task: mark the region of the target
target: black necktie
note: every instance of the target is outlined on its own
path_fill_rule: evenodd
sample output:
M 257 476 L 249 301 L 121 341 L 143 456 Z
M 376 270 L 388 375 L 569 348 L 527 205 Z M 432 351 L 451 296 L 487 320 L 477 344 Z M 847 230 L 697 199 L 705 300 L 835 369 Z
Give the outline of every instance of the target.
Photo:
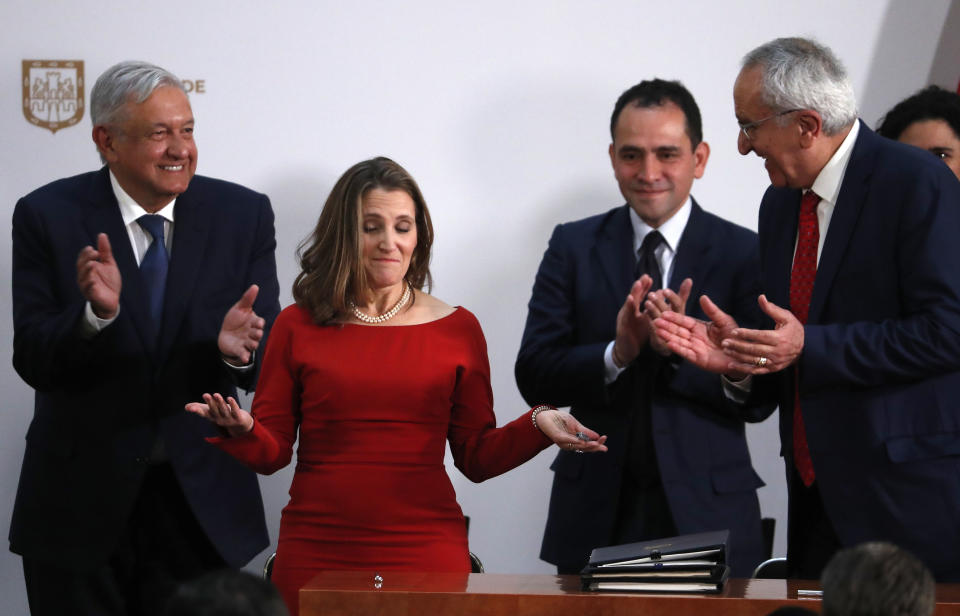
M 654 384 L 654 372 L 645 372 L 637 381 L 638 388 L 630 442 L 628 446 L 626 462 L 628 474 L 643 490 L 656 485 L 660 482 L 659 472 L 654 449 L 651 421 L 651 400 Z M 656 253 L 657 249 L 665 240 L 658 230 L 652 230 L 643 239 L 639 250 L 635 273 L 635 278 L 639 279 L 645 273 L 653 279 L 651 291 L 663 288 L 663 279 Z
M 639 279 L 644 274 L 648 274 L 653 280 L 651 291 L 657 290 L 663 288 L 663 279 L 656 253 L 657 248 L 664 242 L 663 236 L 656 230 L 651 230 L 643 239 L 638 254 L 638 259 L 635 272 L 635 279 Z
M 165 286 L 167 277 L 169 259 L 165 245 L 164 234 L 164 218 L 159 215 L 144 215 L 137 219 L 138 224 L 153 237 L 153 241 L 144 255 L 140 265 L 140 271 L 148 297 L 151 316 L 156 326 L 156 331 L 159 332 L 162 317 Z

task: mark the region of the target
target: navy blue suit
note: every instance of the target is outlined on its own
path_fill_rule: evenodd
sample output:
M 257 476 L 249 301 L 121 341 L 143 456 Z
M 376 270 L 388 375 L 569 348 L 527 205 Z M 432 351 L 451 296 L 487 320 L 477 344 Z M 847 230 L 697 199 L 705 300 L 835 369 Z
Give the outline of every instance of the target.
M 158 345 L 134 254 L 105 167 L 99 171 L 56 181 L 20 199 L 13 214 L 13 261 L 14 367 L 36 393 L 10 533 L 11 550 L 30 558 L 84 571 L 104 564 L 116 546 L 138 494 L 154 440 L 161 435 L 171 465 L 196 519 L 225 562 L 239 567 L 269 544 L 256 476 L 203 439 L 216 433 L 210 422 L 184 411 L 185 402 L 198 401 L 204 391 L 236 395 L 236 377 L 221 359 L 216 341 L 223 316 L 253 282 L 261 287 L 254 309 L 271 324 L 279 309 L 273 214 L 267 197 L 234 184 L 197 176 L 177 199 L 163 319 Z M 94 245 L 99 232 L 107 233 L 122 277 L 119 315 L 114 322 L 88 341 L 77 335 L 86 303 L 77 286 L 76 261 L 82 247 Z M 256 370 L 243 375 L 240 385 L 252 389 Z
M 728 528 L 731 532 L 731 554 L 735 575 L 746 576 L 763 557 L 757 489 L 763 484 L 752 467 L 744 433 L 744 419 L 758 421 L 769 415 L 773 408 L 736 408 L 725 398 L 718 378 L 685 363 L 663 357 L 648 348 L 610 385 L 604 384 L 604 350 L 615 337 L 617 314 L 633 283 L 636 258 L 628 205 L 606 213 L 556 227 L 536 277 L 515 373 L 520 390 L 528 402 L 569 406 L 580 422 L 609 437 L 607 453 L 582 455 L 560 450 L 551 468 L 555 474 L 541 558 L 555 564 L 585 563 L 592 548 L 612 544 L 631 421 L 644 399 L 649 398 L 654 447 L 663 487 L 677 532 L 688 533 Z M 685 277 L 694 281 L 687 313 L 703 318 L 696 298 L 705 293 L 744 322 L 757 323 L 758 275 L 756 234 L 705 212 L 695 203 L 677 249 L 670 286 L 675 289 Z
M 960 185 L 947 167 L 921 150 L 881 138 L 861 124 L 821 252 L 799 364 L 799 393 L 809 448 L 824 508 L 841 543 L 850 546 L 866 540 L 887 540 L 905 547 L 927 563 L 940 581 L 960 581 L 960 247 Z M 770 187 L 762 200 L 759 222 L 763 290 L 774 304 L 789 308 L 789 286 L 801 191 Z M 792 422 L 795 370 L 790 369 L 755 381 L 757 395 L 777 400 L 781 408 L 781 435 L 788 471 L 792 464 Z

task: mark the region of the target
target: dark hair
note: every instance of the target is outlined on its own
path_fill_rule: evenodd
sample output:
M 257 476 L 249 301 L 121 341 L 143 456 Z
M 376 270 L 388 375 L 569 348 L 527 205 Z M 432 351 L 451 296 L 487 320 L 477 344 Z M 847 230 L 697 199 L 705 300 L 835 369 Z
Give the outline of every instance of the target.
M 164 616 L 289 616 L 289 613 L 277 589 L 269 582 L 246 572 L 232 569 L 224 569 L 208 573 L 196 579 L 183 583 L 168 601 L 163 613 Z
M 897 140 L 907 127 L 915 122 L 924 120 L 939 119 L 945 121 L 951 128 L 956 136 L 960 140 L 960 95 L 935 85 L 930 85 L 898 103 L 880 120 L 877 131 L 882 136 Z
M 670 103 L 677 105 L 684 113 L 686 120 L 686 132 L 691 141 L 692 148 L 696 148 L 702 140 L 702 123 L 700 111 L 691 93 L 678 81 L 668 81 L 660 79 L 644 80 L 623 92 L 616 102 L 611 118 L 610 125 L 611 138 L 615 139 L 615 130 L 620 114 L 627 105 L 643 108 L 657 107 Z
M 928 616 L 933 613 L 935 605 L 935 583 L 932 575 L 925 565 L 910 553 L 892 544 L 883 542 L 868 542 L 837 552 L 831 559 L 822 573 L 821 582 L 823 593 L 821 612 L 823 616 Z
M 416 289 L 429 288 L 432 282 L 429 266 L 433 237 L 432 223 L 425 201 L 417 184 L 405 169 L 389 158 L 377 157 L 356 164 L 346 171 L 336 183 L 326 201 L 313 233 L 301 242 L 296 252 L 302 268 L 293 285 L 293 296 L 297 304 L 310 312 L 315 323 L 324 324 L 347 312 L 347 301 L 364 299 L 367 288 L 366 274 L 362 265 L 362 199 L 368 191 L 379 188 L 386 191 L 401 190 L 407 193 L 414 201 L 417 240 L 405 278 L 406 282 Z

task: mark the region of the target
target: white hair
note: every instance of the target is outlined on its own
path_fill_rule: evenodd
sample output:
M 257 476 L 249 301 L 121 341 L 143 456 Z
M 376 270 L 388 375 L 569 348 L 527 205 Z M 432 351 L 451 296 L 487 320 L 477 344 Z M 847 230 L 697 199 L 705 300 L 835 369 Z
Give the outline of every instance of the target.
M 742 61 L 742 70 L 758 67 L 762 70 L 762 99 L 775 113 L 796 109 L 807 109 L 815 111 L 822 117 L 824 134 L 834 135 L 855 122 L 858 116 L 854 91 L 845 68 L 829 48 L 809 39 L 793 37 L 776 39 L 758 47 L 747 54 Z
M 121 114 L 127 102 L 142 103 L 158 88 L 165 86 L 175 87 L 186 93 L 181 80 L 167 70 L 149 63 L 137 61 L 124 61 L 109 68 L 98 78 L 91 92 L 90 112 L 93 125 L 97 126 L 114 124 L 121 120 Z

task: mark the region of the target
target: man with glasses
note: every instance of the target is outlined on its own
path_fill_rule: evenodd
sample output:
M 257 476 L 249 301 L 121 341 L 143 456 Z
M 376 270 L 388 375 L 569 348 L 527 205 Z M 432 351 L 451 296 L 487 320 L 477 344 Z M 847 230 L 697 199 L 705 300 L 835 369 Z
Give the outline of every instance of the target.
M 758 302 L 775 326 L 768 330 L 744 329 L 706 297 L 699 298 L 710 323 L 666 313 L 654 326 L 675 352 L 706 369 L 724 374 L 727 394 L 736 399 L 776 401 L 780 407 L 780 428 L 789 486 L 788 558 L 791 577 L 816 579 L 834 551 L 868 540 L 885 540 L 907 548 L 926 562 L 940 581 L 960 581 L 960 297 L 960 252 L 955 248 L 960 225 L 960 185 L 946 166 L 919 150 L 878 137 L 857 118 L 853 89 L 844 68 L 829 49 L 804 38 L 777 39 L 748 53 L 734 87 L 735 112 L 741 127 L 737 146 L 743 156 L 752 151 L 763 159 L 772 184 L 763 197 L 758 218 L 763 292 Z
M 650 320 L 666 308 L 703 315 L 696 304 L 686 305 L 690 293 L 708 293 L 744 322 L 758 323 L 761 316 L 754 300 L 759 288 L 755 234 L 703 210 L 689 192 L 706 167 L 710 146 L 703 140 L 699 107 L 681 83 L 656 79 L 642 82 L 621 94 L 611 116 L 610 162 L 626 203 L 607 212 L 556 226 L 537 274 L 516 368 L 517 384 L 526 399 L 573 407 L 571 413 L 608 435 L 609 453 L 592 457 L 561 450 L 553 464 L 554 484 L 540 558 L 557 565 L 559 573 L 580 573 L 593 548 L 711 530 L 730 529 L 729 560 L 735 576 L 747 577 L 763 557 L 757 488 L 763 485 L 752 466 L 744 433 L 744 422 L 764 419 L 774 408 L 740 408 L 725 398 L 718 379 L 671 354 L 650 331 Z

